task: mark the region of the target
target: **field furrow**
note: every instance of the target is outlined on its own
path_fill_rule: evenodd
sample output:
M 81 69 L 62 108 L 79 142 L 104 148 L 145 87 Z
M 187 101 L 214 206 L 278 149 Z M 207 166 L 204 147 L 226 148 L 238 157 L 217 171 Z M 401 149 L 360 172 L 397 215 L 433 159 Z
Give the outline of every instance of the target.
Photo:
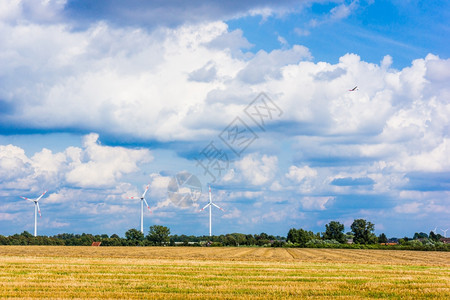
M 450 257 L 448 253 L 432 252 L 414 252 L 402 253 L 393 251 L 308 249 L 238 248 L 191 248 L 187 247 L 165 248 L 131 248 L 52 247 L 6 246 L 0 248 L 0 298 L 134 298 L 209 299 L 213 298 L 240 299 L 318 298 L 336 297 L 356 299 L 360 298 L 437 299 L 450 299 Z

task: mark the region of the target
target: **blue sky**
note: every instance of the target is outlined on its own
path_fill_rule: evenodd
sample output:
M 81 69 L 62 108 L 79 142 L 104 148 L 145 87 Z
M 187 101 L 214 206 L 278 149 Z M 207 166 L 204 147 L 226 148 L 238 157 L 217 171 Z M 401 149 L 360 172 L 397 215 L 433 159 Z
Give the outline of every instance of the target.
M 33 205 L 19 196 L 32 198 L 49 189 L 40 202 L 43 217 L 38 220 L 38 233 L 48 235 L 66 232 L 121 234 L 131 228 L 139 228 L 139 202 L 126 198 L 141 194 L 146 185 L 151 184 L 147 197 L 153 213 L 145 212 L 144 226 L 158 224 L 168 226 L 174 234 L 208 235 L 208 214 L 197 211 L 207 203 L 207 184 L 212 183 L 213 200 L 226 211 L 213 210 L 213 235 L 235 232 L 283 235 L 292 227 L 321 232 L 332 219 L 344 223 L 348 232 L 353 219 L 364 218 L 374 223 L 376 232 L 398 237 L 450 226 L 447 208 L 450 202 L 449 71 L 449 4 L 445 1 L 277 1 L 231 1 L 227 2 L 191 1 L 144 2 L 140 1 L 7 1 L 0 0 L 0 234 L 6 235 L 33 230 Z M 181 172 L 190 172 L 200 179 L 203 195 L 187 207 L 173 204 L 166 191 L 170 180 Z M 207 162 L 211 163 L 209 173 L 201 167 Z

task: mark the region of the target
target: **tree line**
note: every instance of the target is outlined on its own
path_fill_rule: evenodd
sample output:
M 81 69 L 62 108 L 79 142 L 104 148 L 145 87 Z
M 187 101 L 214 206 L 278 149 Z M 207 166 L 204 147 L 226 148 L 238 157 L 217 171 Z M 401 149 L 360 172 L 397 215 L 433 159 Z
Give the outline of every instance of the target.
M 325 232 L 321 234 L 301 229 L 292 228 L 288 231 L 286 246 L 291 247 L 331 248 L 360 248 L 383 249 L 427 250 L 439 250 L 450 251 L 450 244 L 445 244 L 442 240 L 442 236 L 432 231 L 428 234 L 422 232 L 414 234 L 413 238 L 404 237 L 399 239 L 395 238 L 388 239 L 386 235 L 382 233 L 377 237 L 374 232 L 375 225 L 363 219 L 355 219 L 350 227 L 351 231 L 344 233 L 345 229 L 344 225 L 336 221 L 332 221 L 325 225 Z
M 441 243 L 442 236 L 431 231 L 429 235 L 422 232 L 414 234 L 412 238 L 405 237 L 400 239 L 394 238 L 388 239 L 384 233 L 376 236 L 374 232 L 375 225 L 363 219 L 356 219 L 350 227 L 351 231 L 345 233 L 344 225 L 336 221 L 332 221 L 325 225 L 325 232 L 317 233 L 300 228 L 291 228 L 288 232 L 286 237 L 269 235 L 265 233 L 253 234 L 234 233 L 214 236 L 171 235 L 168 227 L 160 225 L 154 225 L 150 227 L 147 235 L 136 229 L 130 229 L 125 232 L 125 237 L 121 237 L 116 234 L 109 236 L 105 234 L 100 235 L 63 233 L 52 236 L 39 236 L 35 237 L 26 231 L 8 237 L 0 235 L 0 245 L 55 245 L 78 246 L 90 246 L 94 242 L 101 242 L 101 246 L 224 246 L 249 246 L 272 247 L 299 247 L 322 248 L 367 248 L 429 250 L 450 250 L 450 244 Z
M 269 235 L 265 233 L 257 234 L 248 234 L 234 233 L 216 236 L 170 235 L 170 230 L 167 226 L 154 225 L 149 228 L 149 232 L 147 235 L 136 229 L 130 229 L 125 232 L 125 237 L 121 237 L 116 234 L 109 236 L 106 233 L 101 235 L 64 233 L 55 235 L 50 237 L 46 236 L 39 236 L 35 237 L 26 231 L 20 234 L 15 234 L 7 237 L 0 235 L 0 245 L 54 245 L 77 246 L 90 246 L 94 242 L 101 242 L 101 246 L 273 246 L 282 245 L 285 241 L 285 237 Z

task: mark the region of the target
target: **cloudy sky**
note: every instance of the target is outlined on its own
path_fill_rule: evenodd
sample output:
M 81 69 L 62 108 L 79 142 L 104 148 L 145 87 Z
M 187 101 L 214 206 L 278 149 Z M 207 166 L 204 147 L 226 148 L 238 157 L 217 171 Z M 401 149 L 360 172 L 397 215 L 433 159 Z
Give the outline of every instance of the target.
M 284 236 L 293 227 L 320 232 L 331 219 L 344 223 L 348 232 L 353 219 L 364 218 L 374 223 L 376 232 L 398 237 L 449 226 L 450 183 L 450 40 L 450 4 L 446 1 L 386 0 L 186 1 L 0 0 L 0 234 L 7 235 L 33 230 L 33 204 L 19 197 L 35 198 L 48 189 L 40 204 L 42 216 L 38 221 L 38 233 L 46 235 L 61 233 L 117 233 L 123 236 L 126 230 L 139 227 L 140 202 L 126 197 L 140 195 L 149 183 L 147 198 L 153 213 L 145 212 L 144 225 L 158 224 L 168 226 L 174 234 L 208 235 L 208 213 L 199 211 L 207 202 L 207 185 L 211 183 L 213 200 L 226 211 L 213 210 L 213 234 L 265 232 Z M 202 195 L 181 204 L 168 195 L 170 180 L 187 171 L 201 182 Z M 187 188 L 180 182 L 179 195 Z

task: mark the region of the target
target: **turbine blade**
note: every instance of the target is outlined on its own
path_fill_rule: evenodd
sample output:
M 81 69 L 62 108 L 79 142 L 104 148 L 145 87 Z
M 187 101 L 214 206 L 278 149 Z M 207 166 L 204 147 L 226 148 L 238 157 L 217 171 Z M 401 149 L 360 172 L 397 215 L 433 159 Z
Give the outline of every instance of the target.
M 127 199 L 141 199 L 141 197 L 135 196 L 131 197 L 127 197 Z
M 21 196 L 21 198 L 22 198 L 28 201 L 34 202 L 34 200 Z
M 145 198 L 143 198 L 143 200 L 147 207 L 150 212 L 151 214 L 152 212 Z
M 218 208 L 219 209 L 223 211 L 226 211 L 214 203 L 211 202 L 211 204 Z
M 47 190 L 43 192 L 36 200 L 37 201 L 39 201 L 47 192 Z
M 202 211 L 209 206 L 210 206 L 211 203 L 209 203 L 203 207 L 200 211 Z
M 39 204 L 36 200 L 36 204 L 38 209 L 39 216 L 41 217 L 41 213 L 40 209 Z
M 145 189 L 144 194 L 143 192 L 142 198 L 144 198 L 149 188 L 149 184 L 148 184 Z

